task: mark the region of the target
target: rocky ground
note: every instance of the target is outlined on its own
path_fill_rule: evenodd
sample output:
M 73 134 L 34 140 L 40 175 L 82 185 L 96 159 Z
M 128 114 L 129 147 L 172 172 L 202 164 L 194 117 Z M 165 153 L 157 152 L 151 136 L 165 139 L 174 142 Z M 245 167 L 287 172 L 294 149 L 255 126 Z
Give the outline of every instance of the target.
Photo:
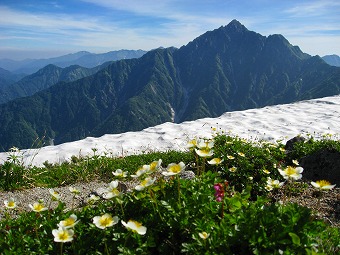
M 340 227 L 340 188 L 335 188 L 332 190 L 319 194 L 310 185 L 306 185 L 306 188 L 300 193 L 291 195 L 289 199 L 285 198 L 282 192 L 275 195 L 273 197 L 276 201 L 281 201 L 285 199 L 285 203 L 289 201 L 295 203 L 311 208 L 316 217 L 324 220 L 333 226 Z M 66 203 L 67 208 L 73 208 L 80 207 L 86 204 L 92 193 L 100 194 L 107 185 L 106 183 L 99 181 L 94 181 L 86 183 L 77 183 L 71 186 L 59 187 L 54 189 L 56 191 L 61 195 L 61 200 Z M 43 199 L 47 206 L 50 200 L 51 196 L 48 188 L 32 188 L 34 189 L 20 190 L 9 192 L 0 192 L 0 202 L 13 197 L 17 202 L 17 210 L 11 210 L 11 215 L 16 216 L 21 212 L 30 210 L 28 205 L 38 201 L 39 199 Z M 77 188 L 80 192 L 76 197 L 70 192 L 70 187 Z M 0 211 L 0 221 L 4 216 L 5 207 L 3 201 L 2 204 Z M 133 188 L 134 184 L 132 183 L 126 183 L 123 188 L 126 190 Z M 51 205 L 52 208 L 56 206 L 58 202 L 52 202 Z
M 313 214 L 316 218 L 321 219 L 325 221 L 331 225 L 336 227 L 340 227 L 340 188 L 335 188 L 331 190 L 322 192 L 317 191 L 307 182 L 307 187 L 301 192 L 291 194 L 287 199 L 287 194 L 283 194 L 283 191 L 273 196 L 274 200 L 279 201 L 284 201 L 298 204 L 312 209 Z

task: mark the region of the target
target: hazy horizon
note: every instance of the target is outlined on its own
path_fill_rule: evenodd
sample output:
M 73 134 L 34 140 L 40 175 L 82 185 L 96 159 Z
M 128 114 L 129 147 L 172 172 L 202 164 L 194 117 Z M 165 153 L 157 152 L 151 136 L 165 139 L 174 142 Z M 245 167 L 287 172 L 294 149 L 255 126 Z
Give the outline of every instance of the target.
M 123 1 L 115 0 L 61 0 L 57 1 L 9 0 L 2 0 L 0 4 L 0 27 L 2 31 L 0 38 L 0 59 L 7 58 L 16 60 L 30 58 L 49 58 L 82 51 L 88 51 L 94 53 L 102 53 L 116 50 L 127 49 L 136 50 L 141 49 L 146 51 L 160 47 L 180 47 L 188 43 L 205 32 L 224 26 L 235 18 L 249 29 L 265 36 L 273 34 L 282 34 L 291 44 L 299 46 L 303 52 L 313 55 L 340 55 L 340 1 L 330 0 L 272 1 L 266 0 L 242 1 L 228 0 L 194 0 L 183 1 L 175 0 L 157 1 L 153 0 L 137 1 L 127 0 Z

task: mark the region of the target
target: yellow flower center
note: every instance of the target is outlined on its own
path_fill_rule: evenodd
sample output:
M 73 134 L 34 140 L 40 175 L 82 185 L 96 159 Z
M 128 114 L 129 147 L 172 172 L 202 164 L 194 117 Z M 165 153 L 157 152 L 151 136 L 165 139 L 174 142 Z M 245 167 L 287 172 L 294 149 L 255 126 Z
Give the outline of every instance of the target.
M 169 168 L 169 171 L 174 173 L 178 173 L 182 170 L 181 169 L 180 165 L 177 164 L 172 166 Z
M 70 217 L 71 218 L 69 218 L 64 221 L 64 225 L 67 226 L 71 226 L 75 223 L 75 219 Z
M 8 207 L 14 207 L 15 206 L 15 202 L 13 201 L 9 201 L 8 203 Z
M 153 171 L 155 170 L 158 164 L 158 162 L 152 162 L 150 165 L 150 170 Z
M 316 181 L 317 184 L 321 187 L 327 186 L 332 184 L 331 183 L 325 180 L 319 180 L 321 181 Z
M 102 216 L 100 219 L 100 223 L 102 226 L 106 226 L 110 225 L 111 221 L 112 223 L 112 218 L 109 216 Z
M 200 237 L 203 239 L 207 239 L 209 236 L 209 234 L 205 232 L 201 232 L 203 233 L 200 233 Z
M 285 169 L 287 170 L 285 171 L 288 176 L 290 176 L 296 174 L 296 168 L 292 167 L 293 166 L 289 166 Z
M 144 179 L 141 183 L 142 186 L 146 186 L 148 184 L 148 180 L 146 179 Z
M 63 231 L 59 232 L 58 236 L 60 240 L 67 240 L 69 237 L 69 235 L 67 231 Z
M 119 195 L 119 191 L 115 188 L 113 188 L 113 190 L 112 188 L 110 192 L 118 196 Z
M 218 164 L 222 161 L 220 160 L 222 159 L 218 158 L 213 159 L 215 160 L 216 164 Z
M 236 167 L 232 167 L 228 169 L 230 170 L 228 171 L 235 172 L 236 172 L 237 168 Z
M 195 147 L 197 145 L 197 141 L 195 139 L 190 141 L 189 140 L 189 145 L 191 145 Z
M 44 209 L 44 205 L 40 203 L 36 204 L 33 206 L 33 207 L 35 211 L 39 211 L 38 212 L 43 210 Z

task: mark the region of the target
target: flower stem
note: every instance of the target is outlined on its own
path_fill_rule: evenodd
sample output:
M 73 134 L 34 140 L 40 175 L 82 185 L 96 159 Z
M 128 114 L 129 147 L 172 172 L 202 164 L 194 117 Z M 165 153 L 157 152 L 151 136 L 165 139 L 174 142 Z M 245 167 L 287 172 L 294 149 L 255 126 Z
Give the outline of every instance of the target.
M 107 241 L 105 241 L 105 250 L 107 255 L 110 255 L 107 245 Z
M 63 253 L 63 242 L 61 242 L 60 245 L 60 254 L 62 255 Z
M 180 179 L 179 175 L 175 176 L 177 177 L 178 189 L 178 201 L 179 205 L 181 205 L 181 201 L 180 186 Z
M 159 216 L 162 221 L 163 221 L 162 214 L 161 216 L 160 211 L 158 207 L 157 199 L 151 189 L 149 189 L 149 193 L 153 203 L 152 202 L 153 208 L 155 213 L 158 213 Z

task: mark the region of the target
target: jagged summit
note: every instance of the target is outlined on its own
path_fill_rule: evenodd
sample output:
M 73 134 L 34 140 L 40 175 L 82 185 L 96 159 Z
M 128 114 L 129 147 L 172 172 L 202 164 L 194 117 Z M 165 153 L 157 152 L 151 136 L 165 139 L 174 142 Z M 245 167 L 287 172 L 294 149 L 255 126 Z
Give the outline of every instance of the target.
M 226 30 L 236 32 L 241 32 L 250 31 L 242 24 L 237 20 L 235 19 L 231 21 L 228 25 L 224 27 Z
M 205 33 L 179 49 L 173 48 L 152 50 L 139 58 L 114 61 L 97 73 L 75 81 L 59 83 L 32 96 L 0 105 L 0 144 L 4 150 L 14 146 L 21 148 L 30 147 L 38 137 L 45 137 L 48 143 L 51 139 L 57 144 L 81 139 L 85 137 L 139 130 L 166 122 L 180 122 L 207 117 L 216 117 L 226 112 L 260 107 L 340 94 L 340 69 L 328 65 L 320 58 L 310 57 L 291 44 L 282 36 L 275 35 L 267 37 L 249 30 L 238 21 L 233 19 L 228 25 Z

